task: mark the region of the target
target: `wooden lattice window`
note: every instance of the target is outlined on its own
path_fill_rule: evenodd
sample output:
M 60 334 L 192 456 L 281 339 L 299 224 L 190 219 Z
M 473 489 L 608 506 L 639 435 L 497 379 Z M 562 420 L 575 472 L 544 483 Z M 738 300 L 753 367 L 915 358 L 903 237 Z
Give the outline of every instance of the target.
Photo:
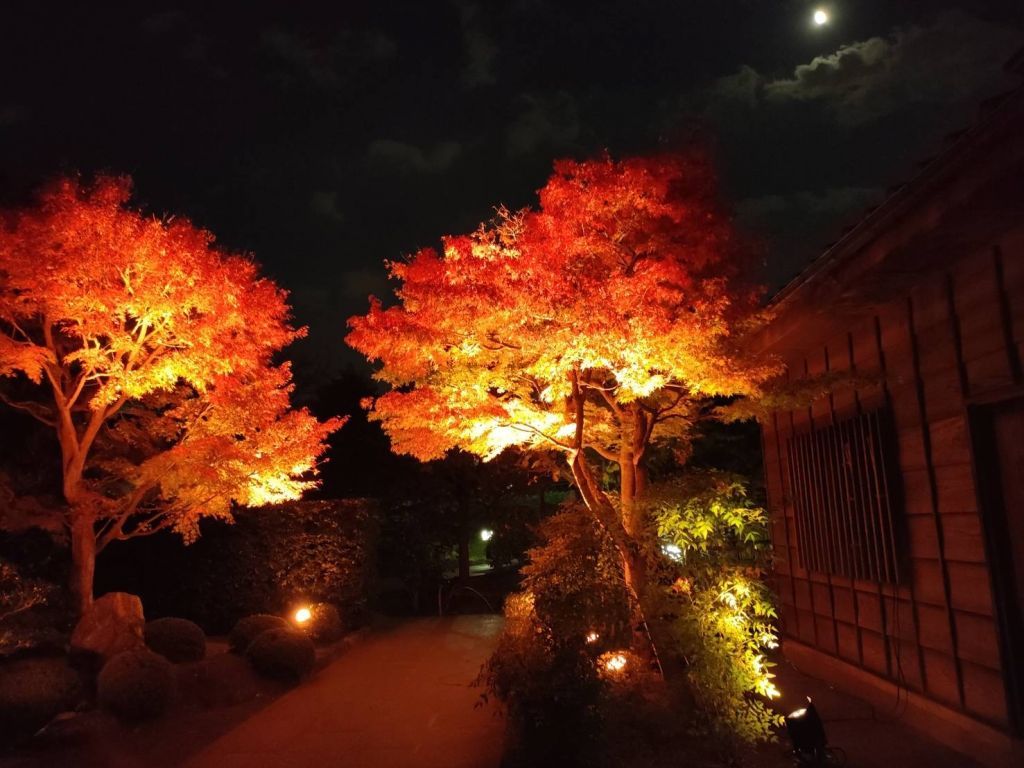
M 788 448 L 792 498 L 795 511 L 799 554 L 804 567 L 815 571 L 886 583 L 898 583 L 900 575 L 896 541 L 897 474 L 892 465 L 892 424 L 888 409 L 863 414 L 789 438 Z

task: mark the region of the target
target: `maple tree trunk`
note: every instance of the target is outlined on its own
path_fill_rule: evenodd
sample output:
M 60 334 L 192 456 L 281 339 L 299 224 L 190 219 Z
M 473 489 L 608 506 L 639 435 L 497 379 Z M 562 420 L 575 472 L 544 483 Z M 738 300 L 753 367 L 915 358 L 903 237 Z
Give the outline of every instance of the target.
M 93 601 L 95 562 L 97 547 L 93 510 L 85 503 L 82 479 L 84 471 L 84 454 L 79 445 L 69 412 L 63 412 L 57 432 L 62 452 L 62 482 L 64 498 L 69 507 L 68 514 L 71 544 L 71 568 L 69 576 L 69 588 L 77 616 L 81 616 L 90 608 Z
M 647 626 L 640 599 L 645 589 L 646 569 L 642 553 L 638 543 L 624 526 L 622 518 L 597 484 L 582 452 L 578 452 L 572 459 L 570 465 L 575 483 L 580 492 L 585 504 L 611 538 L 621 558 L 624 578 L 629 590 L 634 634 L 634 644 L 644 655 L 648 655 L 650 639 L 639 628 Z
M 96 548 L 96 537 L 92 517 L 86 512 L 73 513 L 71 529 L 71 550 L 72 560 L 70 578 L 70 588 L 76 611 L 80 617 L 92 606 Z

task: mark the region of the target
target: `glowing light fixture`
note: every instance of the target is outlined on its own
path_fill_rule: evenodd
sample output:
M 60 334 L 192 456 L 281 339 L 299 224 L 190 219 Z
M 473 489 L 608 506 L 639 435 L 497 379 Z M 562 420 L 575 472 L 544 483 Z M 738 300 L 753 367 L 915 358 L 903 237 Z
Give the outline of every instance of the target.
M 813 21 L 816 26 L 822 26 L 828 23 L 829 19 L 828 13 L 823 8 L 817 8 L 813 14 Z
M 586 644 L 591 644 L 595 643 L 600 639 L 600 635 L 595 631 L 589 631 L 585 637 Z
M 807 706 L 794 711 L 785 717 L 786 729 L 792 744 L 794 753 L 797 758 L 799 765 L 822 765 L 829 752 L 823 723 L 810 697 L 807 697 Z
M 311 610 L 307 607 L 301 607 L 295 611 L 293 618 L 295 623 L 301 625 L 309 622 L 312 617 Z
M 487 542 L 491 540 L 494 534 L 493 530 L 485 528 L 480 531 L 480 539 L 485 542 Z

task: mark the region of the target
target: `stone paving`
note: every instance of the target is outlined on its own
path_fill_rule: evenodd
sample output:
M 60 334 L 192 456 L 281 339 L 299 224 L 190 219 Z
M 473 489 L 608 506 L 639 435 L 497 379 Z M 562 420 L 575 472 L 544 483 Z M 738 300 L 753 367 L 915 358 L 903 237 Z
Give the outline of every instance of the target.
M 477 706 L 481 690 L 470 685 L 495 644 L 503 620 L 499 615 L 474 615 L 416 620 L 373 632 L 304 684 L 286 694 L 203 749 L 186 764 L 190 768 L 494 768 L 501 764 L 505 727 L 492 706 Z

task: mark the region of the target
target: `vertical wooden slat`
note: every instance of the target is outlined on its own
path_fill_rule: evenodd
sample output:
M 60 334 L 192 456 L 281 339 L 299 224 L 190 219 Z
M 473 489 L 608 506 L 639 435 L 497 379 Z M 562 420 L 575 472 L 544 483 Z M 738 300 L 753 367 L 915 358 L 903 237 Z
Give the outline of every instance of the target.
M 888 416 L 876 410 L 798 435 L 794 434 L 787 441 L 790 486 L 797 527 L 797 543 L 801 560 L 810 569 L 828 576 L 836 575 L 897 585 L 900 577 L 892 480 L 894 469 L 885 447 L 889 426 Z

